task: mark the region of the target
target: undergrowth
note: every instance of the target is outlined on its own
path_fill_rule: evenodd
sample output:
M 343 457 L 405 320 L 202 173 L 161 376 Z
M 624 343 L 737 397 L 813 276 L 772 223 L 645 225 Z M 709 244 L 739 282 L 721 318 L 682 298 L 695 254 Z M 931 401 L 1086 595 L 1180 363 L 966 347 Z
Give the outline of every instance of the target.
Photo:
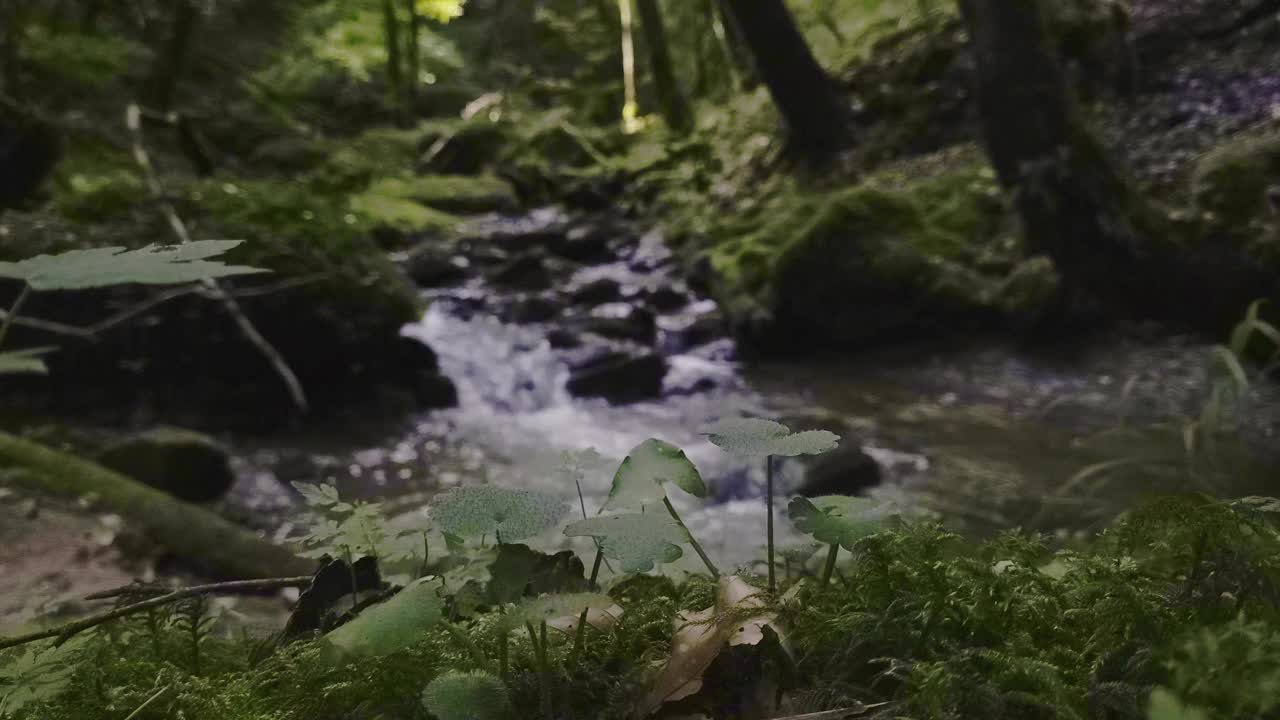
M 825 587 L 806 572 L 789 580 L 766 603 L 784 631 L 795 666 L 780 681 L 790 713 L 864 706 L 868 718 L 1146 718 L 1153 693 L 1162 700 L 1149 717 L 1161 716 L 1168 706 L 1214 718 L 1276 718 L 1280 708 L 1280 535 L 1273 524 L 1280 502 L 1258 498 L 1226 502 L 1192 494 L 1155 500 L 1122 518 L 1110 529 L 1081 546 L 1051 550 L 1045 539 L 1013 531 L 981 545 L 969 542 L 933 523 L 899 520 L 860 541 Z M 66 653 L 69 673 L 53 698 L 29 703 L 16 716 L 35 720 L 149 718 L 256 720 L 432 717 L 421 702 L 423 688 L 445 671 L 492 671 L 481 659 L 497 657 L 496 612 L 478 612 L 454 618 L 455 633 L 437 628 L 402 650 L 349 663 L 325 658 L 323 639 L 305 638 L 275 647 L 276 639 L 193 632 L 188 607 L 106 623 Z M 672 629 L 679 613 L 710 606 L 716 587 L 707 576 L 628 575 L 615 580 L 606 591 L 622 610 L 612 628 L 588 631 L 584 651 L 574 659 L 572 633 L 551 632 L 544 667 L 528 635 L 510 635 L 506 684 L 515 717 L 531 716 L 548 681 L 555 718 L 629 718 L 672 649 Z M 764 665 L 724 655 L 703 676 L 707 686 L 699 698 L 745 695 L 760 681 Z M 15 661 L 29 652 L 19 648 L 0 653 L 0 681 L 15 685 Z M 695 708 L 714 717 L 738 717 L 739 709 L 704 701 Z M 736 663 L 731 673 L 716 670 L 720 663 Z

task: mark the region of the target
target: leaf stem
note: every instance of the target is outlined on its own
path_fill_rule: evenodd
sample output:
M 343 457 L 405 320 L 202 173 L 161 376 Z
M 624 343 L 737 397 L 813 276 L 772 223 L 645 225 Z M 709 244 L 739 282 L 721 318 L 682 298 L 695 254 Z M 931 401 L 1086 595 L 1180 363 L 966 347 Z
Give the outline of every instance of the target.
M 840 547 L 839 543 L 832 543 L 830 547 L 825 566 L 821 582 L 821 586 L 825 587 L 829 582 L 833 574 L 837 557 Z
M 133 720 L 139 716 L 145 709 L 158 700 L 166 693 L 170 690 L 171 686 L 166 685 L 151 696 L 125 718 L 125 720 Z
M 0 325 L 0 345 L 2 345 L 7 335 L 9 330 L 32 291 L 31 286 L 24 283 L 23 287 L 14 302 L 9 309 Z
M 569 658 L 568 667 L 573 668 L 584 646 L 585 640 L 585 628 L 587 624 L 589 608 L 584 608 L 580 615 L 575 637 L 574 646 Z M 602 549 L 597 541 L 597 551 L 589 581 L 590 587 L 595 588 L 603 557 Z
M 774 531 L 774 510 L 773 505 L 774 495 L 773 456 L 769 454 L 766 458 L 766 498 L 767 520 L 767 547 L 768 585 L 770 593 L 775 593 L 777 587 L 775 565 Z
M 669 499 L 664 496 L 663 501 L 665 506 L 673 518 L 685 532 L 689 540 L 692 547 L 702 560 L 713 577 L 717 579 L 720 577 L 720 572 L 712 562 L 702 547 L 689 531 L 687 527 L 671 503 Z
M 542 687 L 542 702 L 544 713 L 547 718 L 552 718 L 551 673 L 548 658 L 548 624 L 544 619 L 540 627 L 540 641 L 538 645 L 538 658 L 539 666 L 543 676 Z

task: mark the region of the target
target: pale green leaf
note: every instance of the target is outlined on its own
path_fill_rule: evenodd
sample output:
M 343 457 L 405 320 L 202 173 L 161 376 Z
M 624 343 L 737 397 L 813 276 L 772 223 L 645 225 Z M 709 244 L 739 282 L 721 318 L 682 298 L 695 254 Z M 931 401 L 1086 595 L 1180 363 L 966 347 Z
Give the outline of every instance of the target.
M 596 538 L 605 557 L 619 561 L 623 572 L 634 573 L 649 572 L 657 564 L 673 562 L 682 556 L 681 545 L 689 541 L 688 533 L 671 518 L 658 513 L 641 513 L 597 517 L 575 522 L 565 528 L 564 534 L 571 537 L 588 536 Z
M 432 519 L 443 532 L 462 537 L 477 537 L 483 535 L 492 535 L 503 542 L 510 542 L 538 535 L 558 522 L 567 509 L 564 502 L 555 496 L 528 490 L 515 490 L 488 485 L 455 488 L 438 496 L 432 504 Z
M 25 707 L 53 699 L 67 689 L 71 683 L 83 650 L 90 636 L 86 634 L 75 637 L 59 646 L 39 645 L 31 646 L 11 664 L 0 668 L 0 718 L 18 717 L 18 712 Z
M 707 497 L 708 490 L 697 469 L 681 449 L 669 443 L 651 438 L 636 446 L 623 461 L 616 472 L 605 508 L 610 509 L 634 508 L 661 502 L 666 496 L 664 485 L 670 482 L 695 497 Z
M 826 544 L 837 544 L 850 550 L 858 540 L 879 531 L 886 512 L 882 506 L 868 499 L 845 496 L 826 496 L 811 499 L 796 496 L 788 506 L 788 516 L 799 530 Z
M 44 375 L 48 374 L 48 368 L 40 356 L 56 350 L 56 347 L 40 347 L 0 353 L 0 375 L 7 374 L 35 374 Z
M 441 675 L 432 681 L 423 692 L 422 701 L 427 710 L 438 720 L 502 720 L 511 716 L 510 703 L 506 686 L 499 678 L 481 671 L 463 672 L 450 671 Z
M 326 508 L 337 505 L 340 501 L 336 487 L 330 484 L 314 484 L 298 482 L 290 483 L 299 493 L 307 504 L 314 508 Z
M 324 653 L 332 660 L 347 660 L 352 658 L 384 656 L 412 645 L 424 637 L 425 632 L 441 620 L 443 605 L 434 580 L 424 578 L 411 584 L 386 601 L 365 609 L 356 618 L 325 635 Z
M 551 595 L 528 599 L 508 611 L 502 618 L 498 625 L 500 632 L 509 632 L 528 623 L 536 626 L 541 623 L 572 615 L 579 615 L 582 611 L 594 608 L 602 609 L 612 607 L 616 602 L 607 595 L 596 593 L 575 593 Z
M 242 244 L 237 240 L 207 240 L 172 246 L 151 245 L 130 251 L 120 246 L 70 251 L 56 255 L 41 255 L 14 263 L 0 261 L 0 276 L 24 280 L 35 290 L 63 290 L 92 288 L 131 283 L 152 284 L 179 284 L 228 276 L 267 272 L 263 269 L 228 265 L 218 261 L 208 260 Z
M 840 438 L 833 433 L 821 430 L 792 433 L 788 427 L 776 422 L 755 418 L 726 418 L 702 428 L 700 432 L 708 437 L 709 441 L 728 453 L 748 458 L 761 458 L 769 456 L 786 456 L 811 455 L 825 453 L 837 447 Z

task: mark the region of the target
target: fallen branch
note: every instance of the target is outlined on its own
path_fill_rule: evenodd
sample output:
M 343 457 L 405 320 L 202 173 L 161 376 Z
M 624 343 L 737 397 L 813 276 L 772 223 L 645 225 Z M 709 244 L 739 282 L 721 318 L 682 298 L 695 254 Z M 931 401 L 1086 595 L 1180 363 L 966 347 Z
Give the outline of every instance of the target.
M 215 280 L 208 279 L 201 283 L 214 299 L 221 302 L 246 339 L 265 357 L 285 384 L 296 407 L 305 414 L 309 407 L 304 390 L 296 374 L 278 350 L 261 334 L 244 313 L 236 299 L 225 292 Z M 142 171 L 150 192 L 180 244 L 187 244 L 192 241 L 187 227 L 172 205 L 165 197 L 163 189 L 142 141 L 142 109 L 136 104 L 130 104 L 126 111 L 126 124 L 132 134 L 134 158 Z
M 177 602 L 190 597 L 219 594 L 235 594 L 245 592 L 308 586 L 312 580 L 311 576 L 227 582 L 188 587 L 135 603 L 123 606 L 62 625 L 11 638 L 0 638 L 0 650 L 52 638 L 56 639 L 55 645 L 60 645 L 81 632 L 108 622 Z

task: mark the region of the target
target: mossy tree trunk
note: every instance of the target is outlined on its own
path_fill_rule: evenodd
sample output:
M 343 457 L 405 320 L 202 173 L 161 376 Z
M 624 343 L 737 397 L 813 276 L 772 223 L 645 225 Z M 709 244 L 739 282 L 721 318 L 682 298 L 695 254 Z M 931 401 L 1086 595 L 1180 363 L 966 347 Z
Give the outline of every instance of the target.
M 421 71 L 420 46 L 421 27 L 423 18 L 418 12 L 416 0 L 405 0 L 407 14 L 409 19 L 405 46 L 406 64 L 404 91 L 405 106 L 410 118 L 416 113 L 417 90 Z
M 245 579 L 299 576 L 315 571 L 314 563 L 298 557 L 286 549 L 229 522 L 204 508 L 189 504 L 98 465 L 0 431 L 0 467 L 6 468 L 5 483 L 19 486 L 35 492 L 74 500 L 88 496 L 94 496 L 102 509 L 119 515 L 159 545 L 214 576 L 222 578 Z
M 162 47 L 156 56 L 148 87 L 147 100 L 153 109 L 164 112 L 171 109 L 178 86 L 190 55 L 191 44 L 195 37 L 200 11 L 192 0 L 171 0 L 171 16 L 169 31 Z
M 738 79 L 739 89 L 746 90 L 754 89 L 759 81 L 741 30 L 728 4 L 730 0 L 714 0 L 715 10 L 723 35 L 722 42 L 728 61 L 736 71 L 735 74 Z
M 790 132 L 790 148 L 799 154 L 816 160 L 841 149 L 851 140 L 847 107 L 835 85 L 818 63 L 782 0 L 726 0 L 754 59 L 754 66 L 768 89 Z
M 978 102 L 988 154 L 1003 186 L 1012 193 L 1030 244 L 1051 257 L 1069 285 L 1155 318 L 1220 332 L 1240 317 L 1251 300 L 1274 293 L 1273 279 L 1239 250 L 1210 243 L 1179 243 L 1173 223 L 1146 199 L 1090 130 L 1069 88 L 1050 39 L 1039 0 L 958 0 L 976 57 Z
M 666 33 L 658 0 L 636 0 L 636 7 L 649 58 L 649 64 L 664 119 L 671 130 L 678 134 L 685 134 L 693 125 L 692 111 L 676 77 L 667 42 Z

